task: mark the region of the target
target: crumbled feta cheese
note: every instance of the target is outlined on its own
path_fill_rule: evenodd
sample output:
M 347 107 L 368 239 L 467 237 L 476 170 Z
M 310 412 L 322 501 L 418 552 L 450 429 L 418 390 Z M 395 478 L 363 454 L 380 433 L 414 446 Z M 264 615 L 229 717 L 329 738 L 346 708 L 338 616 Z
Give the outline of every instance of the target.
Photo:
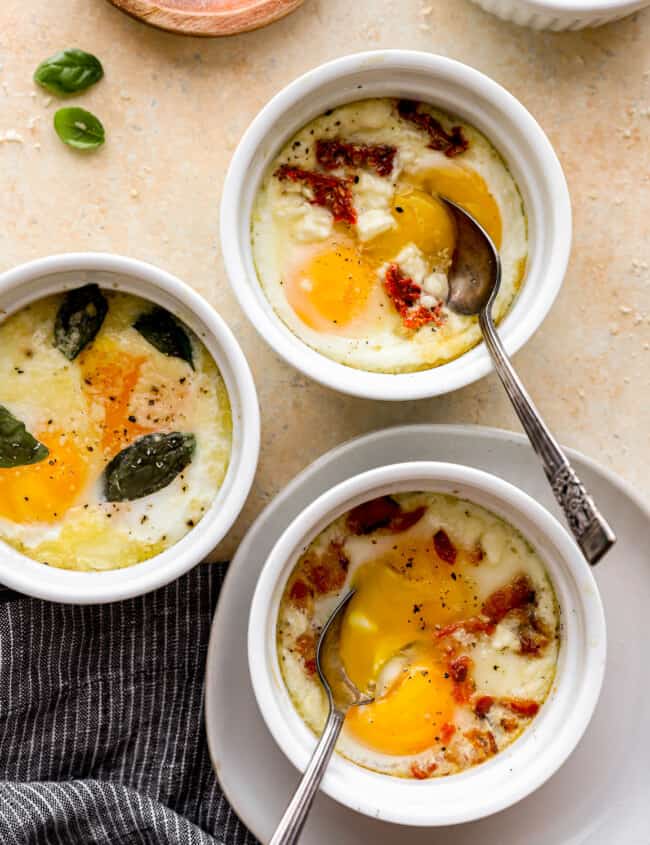
M 14 129 L 7 129 L 4 133 L 0 132 L 0 143 L 6 142 L 23 143 L 23 136 L 18 132 Z
M 447 275 L 441 272 L 434 272 L 424 278 L 422 282 L 422 287 L 424 291 L 439 300 L 446 301 L 449 292 Z
M 361 241 L 366 241 L 380 233 L 393 227 L 395 223 L 390 210 L 394 190 L 392 182 L 388 179 L 367 173 L 362 173 L 353 189 L 353 203 L 357 213 L 357 232 Z
M 409 276 L 413 281 L 422 286 L 429 269 L 424 255 L 414 243 L 410 243 L 400 251 L 395 260 L 405 274 Z
M 327 209 L 306 204 L 303 204 L 305 208 L 304 212 L 296 223 L 295 234 L 296 239 L 302 242 L 308 242 L 324 240 L 331 234 L 333 225 L 333 216 Z

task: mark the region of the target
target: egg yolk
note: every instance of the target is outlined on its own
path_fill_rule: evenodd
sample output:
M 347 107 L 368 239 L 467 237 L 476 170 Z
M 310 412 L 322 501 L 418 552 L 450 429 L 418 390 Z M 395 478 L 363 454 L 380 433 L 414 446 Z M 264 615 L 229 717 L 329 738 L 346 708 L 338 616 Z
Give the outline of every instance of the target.
M 302 321 L 312 328 L 330 331 L 335 327 L 341 327 L 350 323 L 362 313 L 372 292 L 379 284 L 375 270 L 352 243 L 333 243 L 326 250 L 319 252 L 289 278 L 287 289 L 287 296 L 290 304 Z
M 31 465 L 0 469 L 0 516 L 19 524 L 42 522 L 49 523 L 56 522 L 78 499 L 87 482 L 88 464 L 71 438 L 60 432 L 48 431 L 35 436 L 48 447 L 50 455 L 42 461 Z
M 433 634 L 438 627 L 476 615 L 481 610 L 470 572 L 461 559 L 453 566 L 437 557 L 431 539 L 401 539 L 378 557 L 361 565 L 353 577 L 352 584 L 356 589 L 341 627 L 340 654 L 348 676 L 359 689 L 377 696 L 374 703 L 348 713 L 347 729 L 364 745 L 388 754 L 412 754 L 431 746 L 442 724 L 453 719 L 454 704 L 452 683 L 445 676 L 444 660 Z M 390 671 L 396 659 L 404 663 L 396 680 L 384 691 L 378 682 L 383 670 Z M 414 648 L 418 659 L 411 659 Z
M 474 217 L 488 233 L 499 249 L 502 239 L 502 222 L 499 208 L 486 183 L 480 174 L 459 164 L 450 162 L 446 167 L 430 169 L 407 177 L 408 181 L 420 189 L 430 194 L 443 196 L 457 203 Z
M 444 677 L 444 666 L 425 660 L 420 661 L 401 672 L 385 694 L 370 704 L 351 709 L 346 716 L 346 729 L 362 744 L 382 753 L 393 755 L 406 755 L 417 754 L 433 746 L 439 739 L 443 724 L 452 722 L 454 715 L 453 681 Z
M 138 437 L 153 430 L 151 427 L 139 423 L 130 410 L 130 401 L 139 379 L 142 365 L 146 359 L 141 356 L 135 356 L 127 353 L 116 344 L 108 339 L 102 339 L 84 352 L 80 358 L 84 391 L 90 400 L 100 404 L 104 414 L 101 443 L 103 449 L 108 456 L 114 455 Z
M 364 253 L 378 264 L 394 260 L 405 246 L 412 243 L 422 252 L 427 260 L 442 268 L 446 266 L 453 255 L 456 237 L 455 226 L 451 215 L 442 202 L 427 192 L 417 188 L 408 187 L 394 196 L 392 212 L 394 226 L 369 241 L 364 248 Z

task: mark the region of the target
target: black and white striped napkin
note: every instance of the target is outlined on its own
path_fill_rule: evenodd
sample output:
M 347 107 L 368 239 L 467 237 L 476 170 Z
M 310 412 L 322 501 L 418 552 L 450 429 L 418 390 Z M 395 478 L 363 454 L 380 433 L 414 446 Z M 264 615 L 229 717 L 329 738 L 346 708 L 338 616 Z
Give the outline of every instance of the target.
M 255 845 L 256 840 L 242 825 L 223 796 L 209 761 L 202 712 L 203 679 L 210 624 L 224 575 L 224 567 L 206 565 L 151 595 L 111 605 L 84 607 L 52 604 L 8 592 L 0 593 L 0 844 L 9 845 Z

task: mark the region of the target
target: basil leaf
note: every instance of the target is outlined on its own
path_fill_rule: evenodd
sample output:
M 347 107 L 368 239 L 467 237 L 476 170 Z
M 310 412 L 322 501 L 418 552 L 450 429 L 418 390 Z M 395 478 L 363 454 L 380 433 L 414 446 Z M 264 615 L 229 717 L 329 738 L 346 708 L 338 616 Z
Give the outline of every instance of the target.
M 9 468 L 37 463 L 45 459 L 49 454 L 48 448 L 33 437 L 26 429 L 25 425 L 20 421 L 4 406 L 0 405 L 0 468 Z
M 55 321 L 54 332 L 54 344 L 68 360 L 74 360 L 87 345 L 94 340 L 102 325 L 108 311 L 108 303 L 97 284 L 90 284 L 68 292 L 58 310 Z
M 103 76 L 103 69 L 99 60 L 93 55 L 79 49 L 75 48 L 65 50 L 54 55 L 42 62 L 34 73 L 34 81 L 41 86 L 56 95 L 63 96 L 75 93 L 86 89 L 100 80 Z
M 54 115 L 54 127 L 61 140 L 68 145 L 78 149 L 86 150 L 98 148 L 105 142 L 105 130 L 99 119 L 89 112 L 83 109 L 75 107 L 60 108 Z
M 167 486 L 191 462 L 196 446 L 196 440 L 193 434 L 175 432 L 163 434 L 159 433 L 143 436 L 119 453 L 110 461 L 105 470 L 104 481 L 105 496 L 108 502 L 129 501 L 149 495 Z
M 159 306 L 155 306 L 152 310 L 139 316 L 133 326 L 146 340 L 162 353 L 168 356 L 180 358 L 188 363 L 194 370 L 192 347 L 190 339 L 184 327 L 166 310 Z

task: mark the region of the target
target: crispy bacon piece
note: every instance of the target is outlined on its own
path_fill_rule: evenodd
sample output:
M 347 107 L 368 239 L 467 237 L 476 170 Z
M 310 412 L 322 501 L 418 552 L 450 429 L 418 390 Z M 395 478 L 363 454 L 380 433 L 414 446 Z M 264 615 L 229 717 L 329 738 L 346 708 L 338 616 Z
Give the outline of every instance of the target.
M 302 633 L 296 640 L 296 648 L 302 658 L 306 672 L 311 675 L 315 674 L 316 670 L 316 636 L 312 633 Z
M 500 724 L 503 730 L 507 733 L 511 733 L 518 729 L 520 723 L 515 719 L 507 718 L 503 718 L 500 720 Z
M 480 696 L 477 700 L 474 706 L 474 711 L 478 717 L 482 719 L 486 717 L 491 708 L 494 703 L 494 699 L 490 696 Z
M 356 223 L 357 215 L 353 204 L 351 186 L 353 180 L 312 171 L 305 170 L 299 167 L 283 164 L 275 172 L 275 177 L 282 181 L 302 182 L 311 188 L 313 195 L 311 203 L 328 209 L 332 214 L 336 222 Z
M 390 175 L 392 171 L 395 157 L 397 151 L 395 147 L 386 144 L 376 145 L 359 144 L 347 142 L 337 138 L 328 140 L 320 139 L 316 141 L 316 159 L 321 166 L 328 170 L 344 167 L 360 168 L 366 166 L 372 168 L 379 176 L 386 177 Z
M 363 503 L 352 509 L 347 515 L 347 527 L 354 535 L 364 535 L 372 532 L 379 528 L 388 526 L 392 520 L 400 515 L 401 511 L 399 504 L 389 496 L 384 496 Z
M 439 327 L 444 321 L 441 311 L 443 302 L 438 302 L 433 308 L 429 308 L 419 303 L 422 292 L 421 287 L 402 271 L 398 264 L 392 263 L 385 272 L 384 287 L 400 316 L 404 325 L 408 329 L 417 329 L 432 322 Z
M 465 739 L 466 737 L 478 753 L 479 759 L 477 762 L 481 762 L 498 753 L 498 747 L 495 738 L 491 731 L 482 731 L 478 729 L 472 729 L 464 733 Z
M 455 725 L 447 722 L 442 725 L 440 733 L 440 737 L 441 741 L 444 745 L 447 745 L 455 734 L 457 729 Z
M 470 634 L 475 633 L 486 633 L 490 634 L 494 632 L 495 625 L 488 620 L 478 617 L 471 617 L 471 618 L 448 624 L 435 632 L 435 639 L 442 639 L 454 634 L 457 630 L 462 630 Z
M 460 703 L 467 703 L 474 691 L 474 684 L 469 675 L 472 664 L 472 660 L 466 656 L 462 656 L 450 661 L 448 665 L 448 671 L 454 683 L 453 696 L 456 701 Z
M 409 100 L 398 100 L 398 114 L 405 120 L 409 121 L 428 133 L 430 139 L 429 148 L 443 152 L 448 157 L 452 158 L 466 151 L 470 144 L 463 134 L 462 127 L 458 126 L 452 127 L 451 134 L 447 132 L 440 123 L 431 114 L 419 110 L 419 103 Z
M 468 553 L 468 558 L 473 564 L 477 565 L 483 560 L 484 556 L 484 552 L 481 546 L 477 545 L 472 549 Z
M 434 535 L 433 540 L 436 553 L 441 560 L 452 565 L 456 562 L 457 554 L 457 549 L 447 534 L 443 529 L 439 529 Z
M 519 716 L 530 718 L 534 716 L 538 713 L 540 706 L 537 702 L 533 700 L 513 698 L 501 698 L 498 702 L 514 713 Z
M 521 654 L 539 657 L 540 653 L 549 643 L 549 638 L 545 635 L 536 629 L 534 625 L 529 624 L 520 627 L 518 634 Z
M 296 606 L 304 608 L 308 603 L 312 595 L 312 590 L 302 579 L 298 578 L 294 582 L 289 591 L 289 599 Z
M 526 575 L 520 575 L 504 587 L 497 590 L 488 597 L 483 605 L 483 613 L 494 623 L 500 622 L 510 611 L 522 608 L 535 602 L 535 592 L 531 583 Z
M 426 506 L 420 506 L 411 511 L 401 512 L 391 519 L 389 526 L 390 530 L 395 533 L 401 533 L 409 529 L 421 519 L 426 511 Z
M 344 584 L 349 562 L 340 542 L 332 541 L 324 552 L 318 555 L 311 553 L 303 560 L 302 567 L 305 574 L 317 594 L 323 595 L 341 588 Z
M 413 777 L 420 780 L 427 779 L 437 770 L 437 764 L 434 762 L 424 764 L 420 764 L 417 762 L 413 762 L 410 768 L 410 772 Z

